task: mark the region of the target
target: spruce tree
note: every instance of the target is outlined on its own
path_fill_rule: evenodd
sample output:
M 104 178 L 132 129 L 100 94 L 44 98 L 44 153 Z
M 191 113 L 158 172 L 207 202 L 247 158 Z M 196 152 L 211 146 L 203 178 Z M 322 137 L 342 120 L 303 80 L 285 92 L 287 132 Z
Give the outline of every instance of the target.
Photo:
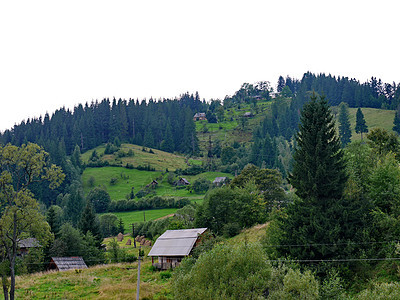
M 287 217 L 281 220 L 283 234 L 280 244 L 303 245 L 298 247 L 284 247 L 279 249 L 284 255 L 288 254 L 299 259 L 327 259 L 347 254 L 343 251 L 339 251 L 337 247 L 331 245 L 350 239 L 353 232 L 342 225 L 347 223 L 348 206 L 342 196 L 347 178 L 340 141 L 336 135 L 335 124 L 327 102 L 323 97 L 318 98 L 314 93 L 310 102 L 305 104 L 301 115 L 301 123 L 296 139 L 297 143 L 293 157 L 293 171 L 289 179 L 300 199 L 295 201 L 287 209 Z
M 79 224 L 79 228 L 84 235 L 86 235 L 88 231 L 90 231 L 96 241 L 96 245 L 99 249 L 100 248 L 102 240 L 100 231 L 100 227 L 99 222 L 96 217 L 91 201 L 88 200 L 85 207 L 84 211 L 82 213 L 81 218 Z
M 339 106 L 339 135 L 342 146 L 343 147 L 344 147 L 351 142 L 351 131 L 349 117 L 348 105 L 346 103 L 342 102 Z
M 356 124 L 355 129 L 356 133 L 360 133 L 361 135 L 361 141 L 363 138 L 362 134 L 368 132 L 368 128 L 365 121 L 364 116 L 361 110 L 361 108 L 358 108 L 356 115 Z

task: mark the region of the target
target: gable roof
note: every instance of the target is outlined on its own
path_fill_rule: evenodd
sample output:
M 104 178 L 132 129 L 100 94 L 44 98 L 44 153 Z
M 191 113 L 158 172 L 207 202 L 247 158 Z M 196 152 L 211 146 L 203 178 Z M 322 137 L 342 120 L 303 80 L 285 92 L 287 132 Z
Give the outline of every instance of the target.
M 214 181 L 212 182 L 215 183 L 224 183 L 226 181 L 227 177 L 216 177 Z
M 158 238 L 147 256 L 185 256 L 189 255 L 199 236 L 207 230 L 207 228 L 197 228 L 195 229 L 169 230 L 168 230 Z
M 55 266 L 59 271 L 64 271 L 74 269 L 84 269 L 88 268 L 82 257 L 52 257 L 51 259 Z
M 42 247 L 36 238 L 25 238 L 27 239 L 23 239 L 18 242 L 18 247 L 21 248 L 31 248 Z

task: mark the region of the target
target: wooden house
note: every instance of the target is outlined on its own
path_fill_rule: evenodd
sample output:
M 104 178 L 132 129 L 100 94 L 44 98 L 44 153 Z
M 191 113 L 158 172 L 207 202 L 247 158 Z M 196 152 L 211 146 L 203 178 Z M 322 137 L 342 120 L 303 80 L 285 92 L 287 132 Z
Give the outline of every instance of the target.
M 192 250 L 198 243 L 201 236 L 208 228 L 196 228 L 194 229 L 168 230 L 165 232 L 158 238 L 150 251 L 148 255 L 152 257 L 152 262 L 153 266 L 159 269 L 165 270 L 166 269 L 174 268 L 179 265 L 183 258 L 191 254 Z M 155 258 L 158 258 L 156 262 L 155 263 Z
M 29 253 L 29 251 L 31 248 L 35 248 L 42 247 L 36 238 L 25 238 L 27 239 L 23 239 L 18 242 L 18 251 L 17 255 L 19 256 L 23 256 Z
M 229 182 L 229 178 L 227 177 L 216 177 L 214 181 L 213 182 L 214 185 L 216 186 L 220 186 L 224 185 Z
M 206 120 L 206 113 L 196 113 L 193 118 L 194 121 L 205 120 Z
M 153 188 L 157 187 L 158 183 L 156 180 L 153 180 L 152 182 L 146 185 L 146 188 L 152 187 Z
M 181 186 L 190 185 L 190 183 L 185 178 L 181 178 L 175 182 L 176 187 L 177 186 Z
M 86 269 L 88 268 L 82 257 L 52 257 L 50 263 L 50 268 L 51 270 L 64 271 L 78 269 Z

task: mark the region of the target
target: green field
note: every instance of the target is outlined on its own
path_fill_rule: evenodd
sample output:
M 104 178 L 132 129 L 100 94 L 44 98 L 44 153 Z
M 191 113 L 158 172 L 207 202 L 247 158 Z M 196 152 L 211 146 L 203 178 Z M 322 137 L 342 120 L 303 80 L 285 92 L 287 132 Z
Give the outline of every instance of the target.
M 392 127 L 393 129 L 393 123 L 395 112 L 394 110 L 389 110 L 370 108 L 361 108 L 364 115 L 365 120 L 369 130 L 376 128 L 383 128 L 389 132 L 393 132 Z M 356 116 L 357 108 L 349 108 L 350 121 L 351 125 L 352 135 L 352 139 L 353 141 L 361 139 L 361 134 L 357 134 L 354 129 L 356 124 Z M 338 107 L 332 107 L 332 111 L 336 113 L 336 118 L 338 117 Z M 338 124 L 337 118 L 336 120 L 337 126 Z M 364 133 L 363 138 L 366 137 Z
M 125 166 L 129 163 L 136 167 L 140 165 L 145 166 L 149 165 L 156 170 L 163 171 L 167 169 L 171 171 L 178 169 L 184 169 L 188 167 L 185 156 L 170 153 L 155 149 L 151 149 L 153 153 L 149 153 L 150 148 L 146 148 L 146 151 L 142 151 L 143 147 L 141 146 L 130 144 L 122 144 L 120 150 L 126 153 L 131 149 L 135 155 L 131 157 L 119 157 L 115 154 L 109 155 L 104 154 L 106 145 L 102 145 L 86 152 L 82 154 L 82 161 L 87 164 L 94 149 L 100 157 L 101 161 L 107 161 L 110 165 L 121 166 Z M 193 164 L 201 164 L 201 160 L 193 159 L 189 161 Z
M 135 194 L 141 189 L 154 180 L 159 182 L 158 186 L 155 190 L 157 195 L 161 196 L 178 197 L 186 197 L 194 199 L 200 199 L 205 195 L 191 193 L 185 189 L 178 189 L 167 182 L 166 177 L 167 175 L 162 176 L 162 172 L 154 171 L 145 171 L 133 169 L 128 169 L 120 167 L 103 167 L 99 168 L 86 168 L 82 175 L 82 180 L 85 193 L 88 193 L 95 186 L 105 187 L 112 200 L 116 200 L 125 199 L 126 195 L 130 193 L 133 186 Z M 233 178 L 233 175 L 220 172 L 207 172 L 193 176 L 181 176 L 192 182 L 200 177 L 205 177 L 212 182 L 217 177 L 228 177 Z M 89 181 L 92 176 L 94 180 L 93 186 L 90 186 Z M 115 184 L 110 183 L 112 178 L 117 178 Z
M 125 232 L 132 232 L 132 228 L 131 224 L 143 222 L 144 220 L 148 221 L 158 219 L 174 213 L 179 209 L 176 208 L 166 208 L 168 209 L 163 209 L 145 210 L 141 211 L 123 212 L 113 212 L 113 214 L 117 216 L 119 220 L 121 218 L 124 223 Z

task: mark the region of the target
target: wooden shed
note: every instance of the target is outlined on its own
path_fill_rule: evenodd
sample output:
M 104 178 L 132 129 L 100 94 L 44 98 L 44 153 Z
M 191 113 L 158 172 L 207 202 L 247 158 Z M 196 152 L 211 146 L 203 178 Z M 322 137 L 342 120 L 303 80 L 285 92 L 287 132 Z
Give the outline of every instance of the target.
M 17 255 L 19 256 L 23 256 L 29 253 L 29 249 L 41 247 L 41 246 L 37 239 L 35 238 L 25 238 L 27 239 L 23 239 L 18 242 L 18 250 Z
M 64 271 L 78 269 L 86 269 L 88 268 L 82 257 L 52 257 L 50 263 L 50 268 L 51 270 Z
M 190 185 L 189 181 L 188 180 L 184 178 L 181 178 L 175 182 L 175 185 L 180 186 Z
M 158 238 L 150 251 L 148 255 L 152 257 L 152 262 L 153 266 L 159 269 L 165 270 L 166 269 L 174 268 L 179 265 L 183 258 L 189 255 L 197 244 L 201 236 L 208 228 L 196 228 L 194 229 L 168 230 L 164 233 Z M 158 260 L 156 263 L 153 259 L 158 256 Z

